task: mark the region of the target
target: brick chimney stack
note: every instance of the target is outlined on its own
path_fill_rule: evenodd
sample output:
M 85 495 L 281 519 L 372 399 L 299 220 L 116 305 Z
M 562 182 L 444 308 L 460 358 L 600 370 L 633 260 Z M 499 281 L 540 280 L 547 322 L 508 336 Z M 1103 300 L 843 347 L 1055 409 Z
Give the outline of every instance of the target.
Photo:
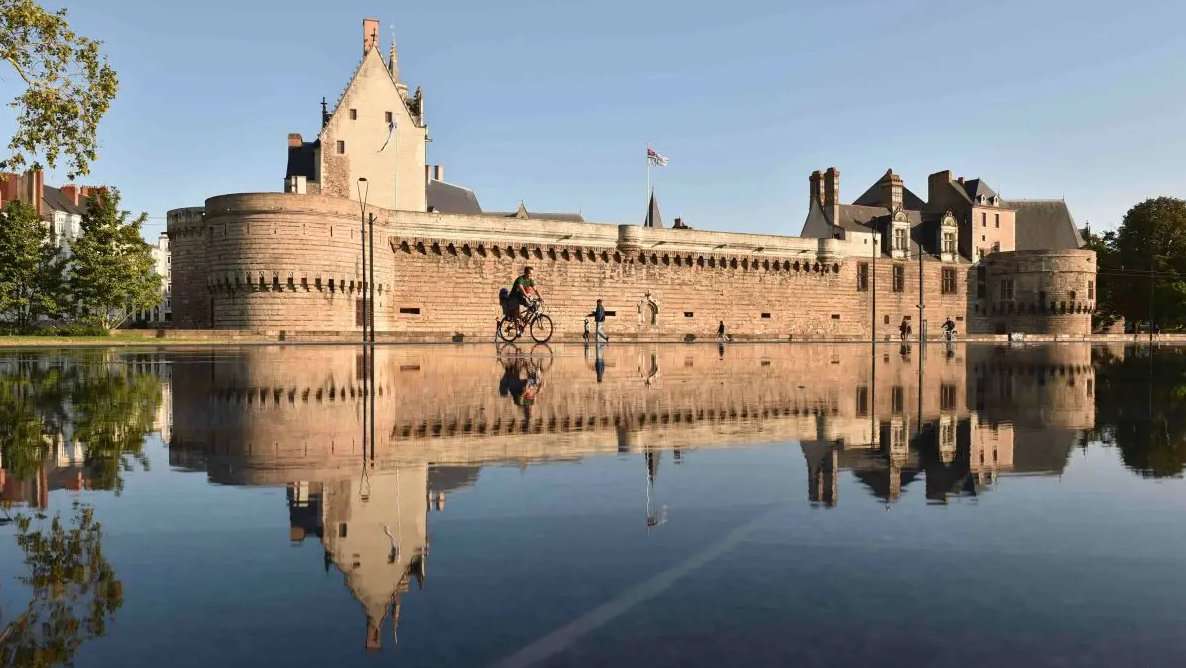
M 809 191 L 810 201 L 822 207 L 823 206 L 822 173 L 818 170 L 814 170 L 809 177 L 810 187 Z
M 69 184 L 63 186 L 59 189 L 66 198 L 76 207 L 78 207 L 80 203 L 80 190 L 78 185 L 74 184 Z
M 379 43 L 379 37 L 380 21 L 375 18 L 365 18 L 363 21 L 363 53 L 364 57 L 369 53 L 372 48 L 376 48 Z
M 888 202 L 888 208 L 892 211 L 898 208 L 904 208 L 903 182 L 900 176 L 894 173 L 890 168 L 883 178 L 881 184 L 883 201 Z
M 839 206 L 840 173 L 835 167 L 829 167 L 824 174 L 824 196 L 823 205 L 830 207 Z
M 300 148 L 303 144 L 303 136 L 299 133 L 289 133 L 287 138 L 289 148 Z

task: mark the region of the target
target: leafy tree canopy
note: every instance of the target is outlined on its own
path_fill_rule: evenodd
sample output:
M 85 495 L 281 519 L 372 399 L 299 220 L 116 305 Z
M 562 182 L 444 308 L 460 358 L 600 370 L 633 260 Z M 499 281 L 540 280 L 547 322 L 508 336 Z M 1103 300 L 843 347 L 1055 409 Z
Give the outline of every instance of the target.
M 51 241 L 48 227 L 41 221 L 33 207 L 15 200 L 5 206 L 0 215 L 0 317 L 5 317 L 21 328 L 29 326 L 41 315 L 54 316 L 60 314 L 63 298 L 63 263 Z
M 133 219 L 128 211 L 119 209 L 119 192 L 115 189 L 98 191 L 89 199 L 88 208 L 81 221 L 81 235 L 73 246 L 73 256 L 70 263 L 69 288 L 77 308 L 97 320 L 103 327 L 110 329 L 120 325 L 133 311 L 150 308 L 159 302 L 161 278 L 156 272 L 150 246 L 142 240 L 140 231 L 147 217 L 144 213 Z
M 118 78 L 100 49 L 101 43 L 75 33 L 66 21 L 66 9 L 50 12 L 31 0 L 0 0 L 0 54 L 24 83 L 24 91 L 9 103 L 16 111 L 16 131 L 8 146 L 10 155 L 0 163 L 0 169 L 20 170 L 41 157 L 49 168 L 55 168 L 64 158 L 69 178 L 87 174 L 97 152 L 97 125 L 109 108 L 118 88 Z

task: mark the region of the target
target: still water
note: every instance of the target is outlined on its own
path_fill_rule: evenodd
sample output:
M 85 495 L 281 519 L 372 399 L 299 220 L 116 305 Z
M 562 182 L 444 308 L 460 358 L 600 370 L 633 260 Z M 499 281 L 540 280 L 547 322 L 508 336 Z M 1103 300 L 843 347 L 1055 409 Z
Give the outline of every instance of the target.
M 1186 487 L 1186 349 L 1088 345 L 916 347 L 844 345 L 614 345 L 605 347 L 381 346 L 369 361 L 355 347 L 314 346 L 0 352 L 0 665 L 570 665 L 819 665 L 1180 664 L 1186 657 Z

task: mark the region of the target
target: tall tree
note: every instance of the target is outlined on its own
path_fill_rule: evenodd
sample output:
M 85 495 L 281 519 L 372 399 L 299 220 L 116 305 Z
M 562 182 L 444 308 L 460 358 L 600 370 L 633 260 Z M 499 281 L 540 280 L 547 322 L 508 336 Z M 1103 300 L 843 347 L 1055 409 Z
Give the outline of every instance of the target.
M 1118 252 L 1116 248 L 1116 232 L 1107 230 L 1102 234 L 1097 234 L 1088 226 L 1080 230 L 1084 241 L 1084 248 L 1095 251 L 1097 256 L 1096 307 L 1093 317 L 1093 329 L 1110 327 L 1124 315 L 1118 307 L 1118 294 L 1128 287 L 1121 279 L 1123 275 Z
M 149 245 L 142 240 L 140 230 L 147 217 L 144 213 L 132 219 L 129 211 L 119 209 L 120 198 L 117 190 L 98 190 L 88 201 L 88 207 L 81 220 L 81 236 L 74 242 L 68 280 L 70 292 L 80 313 L 108 329 L 116 327 L 135 311 L 149 308 L 159 303 L 161 278 L 156 272 Z
M 0 316 L 21 328 L 29 327 L 41 315 L 53 316 L 60 313 L 63 295 L 63 263 L 50 237 L 50 231 L 31 206 L 18 201 L 8 203 L 0 214 Z
M 1164 326 L 1186 326 L 1186 200 L 1169 197 L 1159 197 L 1146 200 L 1130 208 L 1116 234 L 1114 245 L 1117 260 L 1125 275 L 1116 278 L 1117 307 L 1129 320 L 1152 320 Z
M 41 156 L 49 168 L 55 168 L 60 158 L 65 157 L 69 178 L 86 174 L 97 153 L 97 126 L 118 90 L 118 78 L 100 49 L 101 43 L 75 33 L 66 21 L 66 9 L 49 12 L 32 0 L 0 0 L 0 57 L 10 65 L 26 86 L 10 104 L 16 111 L 16 131 L 9 144 L 10 156 L 0 162 L 0 167 L 18 171 Z

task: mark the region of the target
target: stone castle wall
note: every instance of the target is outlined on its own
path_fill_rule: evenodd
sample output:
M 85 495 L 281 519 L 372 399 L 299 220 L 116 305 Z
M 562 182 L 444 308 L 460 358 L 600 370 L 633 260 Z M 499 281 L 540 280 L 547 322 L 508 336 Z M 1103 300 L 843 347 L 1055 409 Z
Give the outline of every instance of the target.
M 874 260 L 859 243 L 838 240 L 650 228 L 543 220 L 367 209 L 375 215 L 376 329 L 435 337 L 492 338 L 499 313 L 497 293 L 530 264 L 560 338 L 578 338 L 597 297 L 605 300 L 609 336 L 653 340 L 712 339 L 721 320 L 733 336 L 769 339 L 869 338 L 872 329 L 879 339 L 894 338 L 904 317 L 918 334 L 920 273 L 929 334 L 937 337 L 942 320 L 953 317 L 961 332 L 986 333 L 998 330 L 1072 334 L 1088 334 L 1092 304 L 1080 299 L 1073 313 L 1005 311 L 995 300 L 974 298 L 981 273 L 966 262 Z M 357 202 L 325 196 L 265 193 L 216 196 L 207 201 L 202 220 L 189 209 L 170 212 L 170 234 L 176 227 L 181 241 L 175 248 L 175 318 L 184 326 L 229 329 L 343 331 L 359 329 L 359 302 L 362 285 L 359 228 L 362 213 Z M 998 253 L 983 265 L 990 297 L 1003 277 L 1015 276 L 1015 301 L 1044 285 L 1048 295 L 1061 297 L 1077 286 L 1084 296 L 1094 275 L 1091 251 Z M 858 289 L 858 274 L 868 265 L 869 289 Z M 954 290 L 944 294 L 943 272 L 954 274 Z M 894 272 L 901 272 L 900 290 L 895 290 Z

